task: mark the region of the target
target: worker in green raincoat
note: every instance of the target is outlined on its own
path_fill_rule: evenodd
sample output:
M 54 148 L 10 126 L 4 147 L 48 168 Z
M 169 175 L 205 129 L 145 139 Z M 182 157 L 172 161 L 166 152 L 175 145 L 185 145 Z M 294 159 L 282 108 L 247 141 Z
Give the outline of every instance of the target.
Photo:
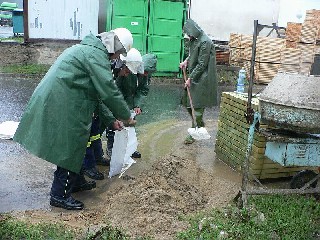
M 143 66 L 144 70 L 143 74 L 138 74 L 139 81 L 141 81 L 145 83 L 147 83 L 147 85 L 150 85 L 151 81 L 152 74 L 157 71 L 156 70 L 157 61 L 157 57 L 156 55 L 152 53 L 149 53 L 142 56 Z
M 90 133 L 93 113 L 102 105 L 109 108 L 100 110 L 100 115 L 111 114 L 100 119 L 113 119 L 112 115 L 127 124 L 134 124 L 134 120 L 130 119 L 130 111 L 121 93 L 114 82 L 111 69 L 110 59 L 116 58 L 130 50 L 134 40 L 129 30 L 122 28 L 102 33 L 97 36 L 89 33 L 81 42 L 65 50 L 51 67 L 37 87 L 30 99 L 13 139 L 35 155 L 56 165 L 57 169 L 54 174 L 54 178 L 50 194 L 50 205 L 72 210 L 83 209 L 84 204 L 71 196 L 72 190 L 80 172 Z M 114 121 L 114 127 L 121 130 L 121 125 L 119 121 Z M 113 114 L 108 113 L 109 109 Z
M 125 100 L 130 108 L 136 115 L 140 115 L 142 112 L 142 107 L 148 94 L 149 90 L 149 84 L 151 76 L 156 70 L 157 59 L 156 55 L 151 53 L 141 56 L 140 52 L 133 47 L 128 53 L 127 57 L 122 57 L 123 63 L 123 67 L 116 79 L 116 83 L 123 95 Z M 107 146 L 107 152 L 110 157 L 112 150 L 114 138 L 114 132 L 111 128 L 107 133 L 107 137 L 108 141 Z M 140 152 L 136 151 L 130 156 L 136 158 L 141 158 Z M 126 66 L 127 67 L 129 71 L 126 70 Z
M 187 109 L 192 117 L 192 113 L 186 88 L 189 87 L 192 98 L 192 101 L 195 112 L 196 123 L 198 127 L 204 127 L 203 115 L 205 107 L 217 106 L 217 82 L 216 63 L 215 48 L 213 42 L 193 20 L 187 19 L 183 27 L 183 32 L 189 36 L 189 55 L 184 62 L 180 63 L 180 68 L 187 68 L 189 75 L 185 84 L 185 90 L 181 102 Z M 185 144 L 190 144 L 195 141 L 190 134 L 185 140 Z M 191 127 L 195 127 L 193 122 Z

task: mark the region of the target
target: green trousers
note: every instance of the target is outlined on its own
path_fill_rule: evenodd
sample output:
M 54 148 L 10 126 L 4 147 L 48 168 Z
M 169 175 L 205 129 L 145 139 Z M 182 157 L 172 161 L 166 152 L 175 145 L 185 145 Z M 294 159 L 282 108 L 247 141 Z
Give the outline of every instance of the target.
M 203 115 L 205 108 L 195 108 L 194 110 L 195 114 L 195 118 L 197 119 L 195 119 L 197 126 L 198 127 L 204 127 L 205 123 L 204 125 L 203 119 Z M 189 115 L 190 113 L 191 119 L 192 117 L 192 112 L 191 108 L 187 108 Z M 194 125 L 194 121 L 192 121 L 192 128 L 197 127 Z

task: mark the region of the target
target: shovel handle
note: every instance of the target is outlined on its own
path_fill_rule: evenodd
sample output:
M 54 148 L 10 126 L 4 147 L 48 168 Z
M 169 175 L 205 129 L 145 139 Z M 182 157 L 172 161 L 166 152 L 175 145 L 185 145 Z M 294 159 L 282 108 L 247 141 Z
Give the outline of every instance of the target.
M 190 91 L 190 87 L 189 86 L 185 87 L 187 88 L 187 91 L 189 99 L 192 115 L 192 119 L 195 127 L 197 127 L 197 124 L 195 116 L 195 111 L 193 105 L 192 99 Z M 186 83 L 187 79 L 186 69 L 185 67 L 181 68 L 183 69 L 184 82 Z

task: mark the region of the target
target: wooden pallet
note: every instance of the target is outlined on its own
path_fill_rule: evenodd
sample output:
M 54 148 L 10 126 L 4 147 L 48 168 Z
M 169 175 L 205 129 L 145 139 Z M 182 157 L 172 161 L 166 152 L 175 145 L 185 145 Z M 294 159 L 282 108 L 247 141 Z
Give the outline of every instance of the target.
M 239 48 L 231 48 L 230 51 L 230 62 L 234 62 L 243 61 L 243 49 Z
M 292 65 L 294 64 L 280 64 L 279 70 L 278 70 L 279 72 L 290 73 L 297 73 L 297 75 L 300 71 L 300 64 Z
M 278 72 L 280 65 L 281 64 L 273 63 L 266 63 L 260 62 L 256 64 L 256 73 L 255 77 L 256 83 L 265 84 L 267 84 L 271 82 L 274 77 Z
M 298 48 L 301 52 L 301 62 L 307 62 L 312 63 L 314 62 L 315 50 L 315 44 L 310 44 L 298 43 Z
M 289 22 L 287 23 L 286 34 L 285 38 L 287 41 L 294 42 L 299 42 L 301 37 L 302 23 L 297 23 Z
M 283 64 L 298 65 L 301 61 L 301 49 L 287 48 L 283 48 L 281 51 L 281 61 L 279 61 Z
M 310 74 L 311 69 L 312 65 L 312 63 L 306 63 L 302 62 L 301 64 L 300 62 L 300 71 L 299 73 L 303 75 L 309 76 Z
M 286 43 L 286 48 L 293 48 L 293 49 L 297 48 L 298 44 L 298 42 L 291 41 L 287 40 Z
M 232 33 L 230 34 L 229 47 L 232 48 L 241 48 L 241 35 L 239 34 Z
M 281 45 L 277 47 L 273 46 L 269 46 L 265 45 L 263 46 L 259 45 L 257 48 L 256 53 L 256 61 L 260 62 L 275 63 L 280 63 L 282 45 Z
M 302 23 L 302 28 L 301 33 L 300 42 L 304 43 L 308 43 L 315 44 L 318 36 L 319 27 L 319 23 L 318 23 L 314 21 L 304 21 L 303 25 Z

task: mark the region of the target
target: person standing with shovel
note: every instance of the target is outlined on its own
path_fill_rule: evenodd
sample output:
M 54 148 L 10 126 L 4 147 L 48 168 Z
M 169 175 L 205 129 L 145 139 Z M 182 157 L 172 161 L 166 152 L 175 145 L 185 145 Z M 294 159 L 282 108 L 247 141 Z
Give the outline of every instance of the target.
M 186 107 L 190 115 L 195 118 L 192 122 L 192 128 L 199 127 L 204 127 L 203 114 L 206 106 L 207 107 L 217 106 L 217 80 L 215 47 L 212 41 L 198 25 L 198 24 L 191 19 L 187 19 L 183 27 L 183 32 L 189 36 L 189 56 L 180 64 L 180 68 L 184 70 L 187 69 L 189 74 L 185 82 L 185 90 L 181 100 L 181 104 Z M 193 136 L 189 134 L 184 141 L 185 144 L 191 144 L 196 140 Z M 190 104 L 190 100 L 187 89 L 192 97 L 192 102 L 194 110 L 194 114 L 192 114 L 192 108 Z

